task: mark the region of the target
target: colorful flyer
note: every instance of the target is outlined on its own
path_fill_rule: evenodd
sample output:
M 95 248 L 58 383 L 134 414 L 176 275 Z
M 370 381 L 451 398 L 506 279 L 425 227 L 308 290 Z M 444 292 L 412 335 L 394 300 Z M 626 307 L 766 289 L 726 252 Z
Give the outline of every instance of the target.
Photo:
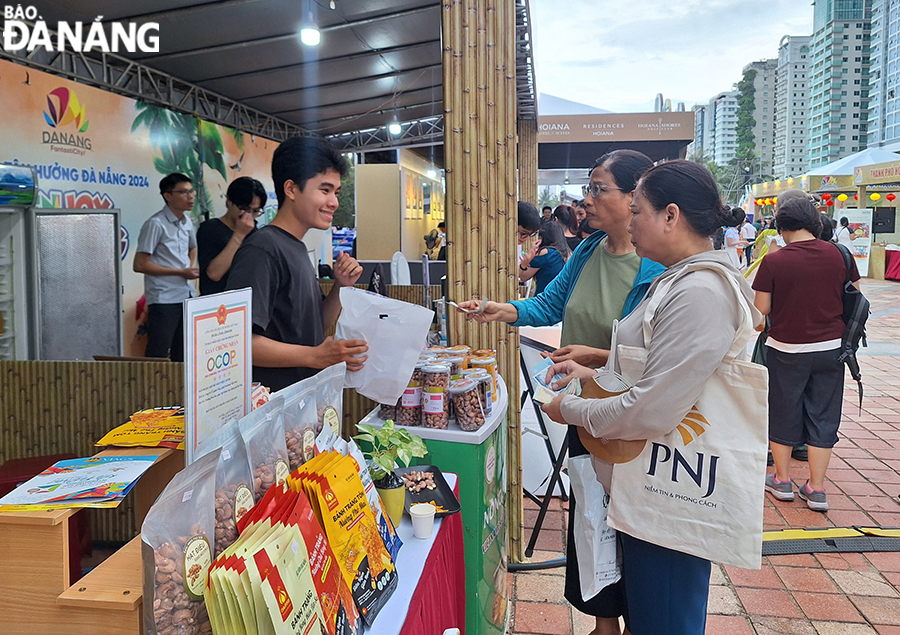
M 184 412 L 183 408 L 177 407 L 156 408 L 140 411 L 131 415 L 130 420 L 109 432 L 94 445 L 98 446 L 137 447 L 163 447 L 184 450 Z
M 192 463 L 198 445 L 231 419 L 240 419 L 251 410 L 252 384 L 252 320 L 251 309 L 252 293 L 249 288 L 185 300 L 184 305 L 185 380 L 185 447 L 187 464 Z
M 141 475 L 152 466 L 158 457 L 154 455 L 144 456 L 100 456 L 59 461 L 0 499 L 0 511 L 33 511 L 37 508 L 63 508 L 105 506 L 113 506 L 122 500 Z

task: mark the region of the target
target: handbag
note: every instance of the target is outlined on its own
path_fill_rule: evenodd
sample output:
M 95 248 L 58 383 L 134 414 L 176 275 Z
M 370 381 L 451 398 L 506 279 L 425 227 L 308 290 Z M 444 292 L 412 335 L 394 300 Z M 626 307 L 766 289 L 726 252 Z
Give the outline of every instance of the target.
M 728 281 L 741 307 L 743 323 L 723 361 L 705 384 L 695 405 L 674 430 L 657 438 L 649 439 L 637 459 L 614 465 L 608 521 L 611 527 L 642 540 L 723 564 L 752 569 L 761 568 L 761 556 L 768 425 L 768 371 L 764 366 L 740 360 L 754 326 L 752 313 L 737 284 L 724 267 L 711 263 L 695 263 L 659 285 L 648 302 L 643 323 L 644 348 L 618 345 L 619 366 L 623 377 L 635 384 L 643 374 L 653 330 L 653 317 L 666 293 L 679 278 L 703 268 L 716 271 Z
M 618 581 L 621 577 L 621 566 L 618 558 L 616 532 L 607 525 L 607 512 L 610 499 L 602 484 L 597 480 L 590 455 L 582 455 L 568 458 L 567 471 L 576 503 L 573 532 L 582 600 L 586 602 L 595 596 L 605 587 Z

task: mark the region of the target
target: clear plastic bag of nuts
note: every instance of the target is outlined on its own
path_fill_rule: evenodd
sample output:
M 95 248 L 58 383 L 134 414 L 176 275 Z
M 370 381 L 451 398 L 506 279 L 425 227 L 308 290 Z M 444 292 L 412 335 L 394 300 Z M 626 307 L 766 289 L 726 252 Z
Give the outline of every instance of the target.
M 415 365 L 413 373 L 403 394 L 400 401 L 400 407 L 397 409 L 395 423 L 399 425 L 408 426 L 422 426 L 422 406 L 425 363 L 420 362 Z
M 267 403 L 243 417 L 238 423 L 246 448 L 249 466 L 253 476 L 254 500 L 260 501 L 270 487 L 276 484 L 284 484 L 290 473 L 283 421 L 283 396 L 275 395 Z
M 221 450 L 216 472 L 214 557 L 235 542 L 238 536 L 237 523 L 254 505 L 253 480 L 244 443 L 240 431 L 237 420 L 231 420 L 198 446 L 194 455 L 201 457 L 215 450 Z
M 449 399 L 450 369 L 448 365 L 434 364 L 423 367 L 424 376 L 422 397 L 423 407 L 423 425 L 430 428 L 447 429 L 449 425 Z
M 281 390 L 276 394 L 284 398 L 283 415 L 285 434 L 285 441 L 288 454 L 289 469 L 292 471 L 315 456 L 315 445 L 317 421 L 317 381 L 314 376 L 296 383 Z
M 475 431 L 481 428 L 485 422 L 485 417 L 479 392 L 479 383 L 475 380 L 468 378 L 464 378 L 451 381 L 449 390 L 454 407 L 457 423 L 463 431 Z
M 214 501 L 217 463 L 220 457 L 220 450 L 214 450 L 189 465 L 172 479 L 149 510 L 141 528 L 143 573 L 144 632 L 150 635 L 210 635 L 212 629 L 203 599 L 203 594 L 212 557 L 212 548 L 209 537 L 214 533 Z

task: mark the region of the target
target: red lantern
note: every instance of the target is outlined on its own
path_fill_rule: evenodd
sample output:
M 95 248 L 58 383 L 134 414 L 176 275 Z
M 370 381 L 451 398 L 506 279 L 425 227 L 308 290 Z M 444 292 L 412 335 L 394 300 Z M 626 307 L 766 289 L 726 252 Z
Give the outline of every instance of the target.
M 859 198 L 858 194 L 854 194 L 854 199 L 856 200 L 860 199 Z
M 892 202 L 897 198 L 895 194 L 891 193 L 888 193 L 885 197 L 888 201 Z
M 757 206 L 761 206 L 764 204 L 764 200 L 762 199 L 756 199 L 755 203 Z
M 825 193 L 821 195 L 821 197 L 822 199 L 827 201 L 831 199 L 832 197 L 833 196 L 829 193 Z
M 834 205 L 834 201 L 832 200 L 826 200 L 826 205 L 828 206 L 832 206 Z

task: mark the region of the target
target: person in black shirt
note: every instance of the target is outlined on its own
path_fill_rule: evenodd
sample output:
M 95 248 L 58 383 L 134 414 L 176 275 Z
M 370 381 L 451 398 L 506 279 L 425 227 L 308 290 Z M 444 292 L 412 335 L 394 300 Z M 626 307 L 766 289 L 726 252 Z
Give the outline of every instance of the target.
M 253 336 L 253 379 L 276 391 L 313 375 L 320 369 L 345 361 L 349 372 L 360 370 L 366 360 L 367 344 L 362 340 L 337 340 L 324 336 L 325 330 L 335 322 L 340 312 L 340 287 L 354 285 L 362 273 L 362 268 L 355 259 L 342 252 L 334 264 L 335 283 L 327 297 L 323 297 L 307 247 L 302 241 L 309 229 L 329 229 L 337 208 L 341 179 L 350 170 L 347 162 L 328 141 L 318 137 L 295 137 L 285 141 L 274 152 L 272 170 L 279 210 L 272 222 L 247 236 L 234 258 L 227 282 L 227 289 L 251 288 L 253 293 L 252 308 Z
M 197 231 L 198 259 L 200 274 L 200 295 L 208 295 L 226 291 L 226 279 L 236 253 L 243 241 L 256 227 L 255 219 L 263 213 L 267 198 L 264 186 L 258 180 L 248 177 L 240 177 L 230 184 L 226 193 L 226 214 L 220 218 L 212 218 L 202 223 Z

